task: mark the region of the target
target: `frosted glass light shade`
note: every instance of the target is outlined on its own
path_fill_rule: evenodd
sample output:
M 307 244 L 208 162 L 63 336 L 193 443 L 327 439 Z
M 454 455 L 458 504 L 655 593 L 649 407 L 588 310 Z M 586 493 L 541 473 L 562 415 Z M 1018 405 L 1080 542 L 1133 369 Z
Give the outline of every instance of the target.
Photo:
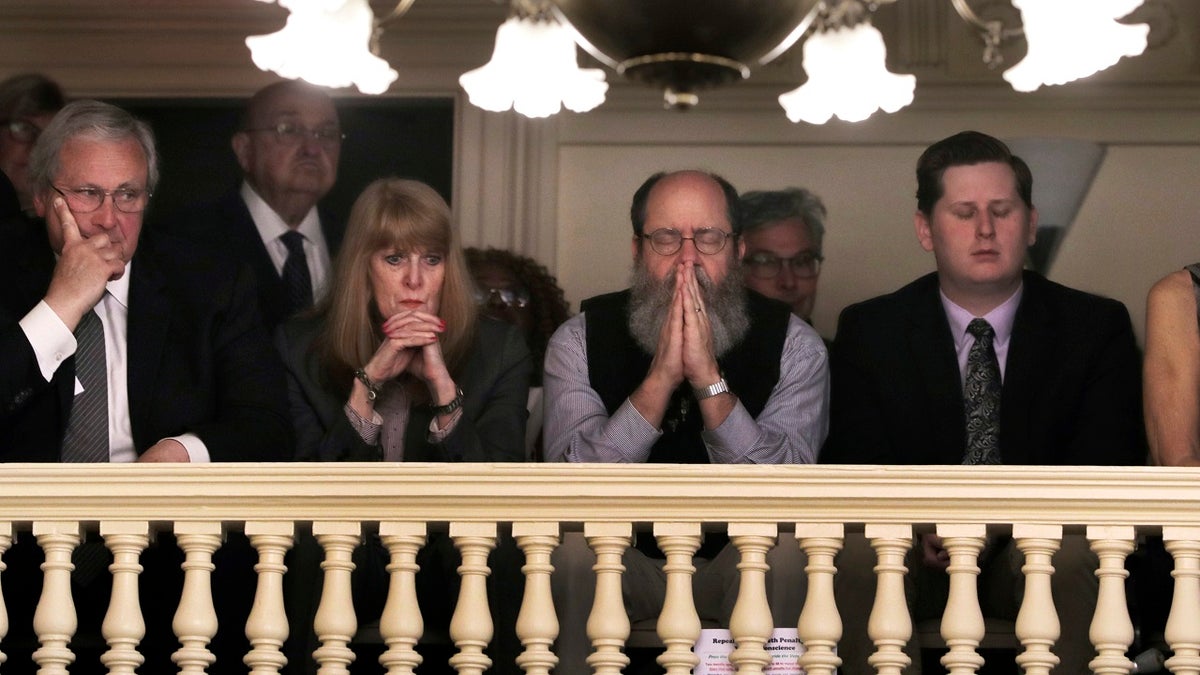
M 803 65 L 809 80 L 796 89 L 779 96 L 779 102 L 792 122 L 804 121 L 813 124 L 825 124 L 833 115 L 847 122 L 863 121 L 877 110 L 892 113 L 912 103 L 916 80 L 914 75 L 900 75 L 888 72 L 885 67 L 886 50 L 881 33 L 866 21 L 854 26 L 814 33 L 805 42 L 803 48 Z
M 1016 91 L 1026 92 L 1033 91 L 1044 85 L 1059 85 L 1088 76 L 1113 65 L 1122 57 L 1139 55 L 1147 48 L 1148 24 L 1127 25 L 1116 22 L 1142 4 L 1143 0 L 1013 0 L 1013 5 L 1021 11 L 1028 52 L 1024 59 L 1002 74 Z
M 382 94 L 399 75 L 386 61 L 371 53 L 369 47 L 373 29 L 374 15 L 367 0 L 278 0 L 278 4 L 291 12 L 283 29 L 274 33 L 247 37 L 245 42 L 257 67 L 265 71 L 272 71 L 287 79 L 303 79 L 313 84 L 335 88 L 355 86 L 365 94 Z M 276 0 L 259 0 L 270 3 Z
M 513 16 L 498 28 L 493 57 L 487 64 L 463 74 L 459 81 L 472 104 L 489 111 L 500 112 L 512 109 L 527 117 L 538 118 L 556 114 L 564 106 L 575 112 L 587 112 L 603 102 L 608 88 L 603 70 L 597 69 L 580 69 L 577 64 L 576 47 L 571 31 L 555 21 L 525 19 Z

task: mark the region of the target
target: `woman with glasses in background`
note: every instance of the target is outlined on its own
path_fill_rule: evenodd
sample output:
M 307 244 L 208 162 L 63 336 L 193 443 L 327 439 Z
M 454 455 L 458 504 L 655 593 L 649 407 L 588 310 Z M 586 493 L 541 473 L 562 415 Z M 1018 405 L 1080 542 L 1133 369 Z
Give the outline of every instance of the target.
M 543 419 L 542 382 L 543 362 L 547 345 L 556 328 L 570 317 L 570 307 L 555 277 L 542 265 L 535 260 L 506 250 L 467 248 L 464 253 L 476 284 L 476 300 L 482 314 L 515 325 L 520 329 L 532 353 L 533 373 L 527 406 L 530 414 L 527 426 L 526 445 L 527 456 L 534 461 L 542 461 L 541 436 Z
M 22 74 L 0 81 L 0 170 L 11 184 L 14 192 L 9 191 L 0 178 L 0 214 L 5 216 L 19 212 L 32 213 L 32 190 L 29 182 L 28 169 L 29 156 L 37 139 L 53 117 L 65 104 L 65 98 L 61 89 L 55 82 L 40 74 Z M 13 192 L 19 207 L 13 208 Z

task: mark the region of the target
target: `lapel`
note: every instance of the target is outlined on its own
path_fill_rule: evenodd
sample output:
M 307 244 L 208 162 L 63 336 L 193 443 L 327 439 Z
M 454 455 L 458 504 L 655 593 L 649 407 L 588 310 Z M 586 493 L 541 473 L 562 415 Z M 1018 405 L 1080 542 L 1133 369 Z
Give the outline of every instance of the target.
M 269 294 L 272 299 L 282 300 L 283 289 L 282 282 L 248 209 L 239 191 L 235 190 L 226 196 L 222 206 L 224 219 L 229 225 L 230 240 L 228 251 L 242 251 L 252 268 L 256 279 L 260 285 L 260 294 Z
M 914 290 L 908 319 L 907 350 L 916 372 L 918 381 L 914 386 L 919 396 L 917 414 L 926 415 L 930 421 L 930 459 L 942 464 L 956 464 L 961 462 L 965 444 L 965 416 L 962 395 L 961 378 L 952 336 L 938 290 L 936 274 L 931 274 L 921 280 Z
M 318 205 L 318 214 L 322 231 L 331 260 L 336 257 L 339 250 L 344 233 L 344 226 L 337 220 L 325 209 Z
M 1001 403 L 1001 426 L 1000 447 L 1006 464 L 1029 464 L 1028 439 L 1033 437 L 1030 427 L 1037 391 L 1047 384 L 1046 374 L 1054 371 L 1053 361 L 1058 331 L 1055 324 L 1058 318 L 1045 304 L 1045 279 L 1034 273 L 1026 272 L 1024 276 L 1024 291 L 1015 319 L 1007 357 Z
M 166 288 L 166 271 L 157 263 L 152 240 L 143 233 L 131 269 L 127 331 L 127 387 L 134 444 L 139 453 L 156 440 L 143 438 L 149 423 L 149 412 L 153 407 L 153 399 L 162 393 L 157 386 L 168 332 L 172 316 L 172 308 Z

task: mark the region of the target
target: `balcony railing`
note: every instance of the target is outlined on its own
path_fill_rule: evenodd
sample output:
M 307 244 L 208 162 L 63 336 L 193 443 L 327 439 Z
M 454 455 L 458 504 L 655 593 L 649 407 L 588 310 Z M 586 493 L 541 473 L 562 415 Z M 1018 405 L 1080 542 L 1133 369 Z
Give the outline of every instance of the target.
M 879 553 L 879 593 L 871 623 L 880 673 L 899 673 L 910 626 L 903 591 L 904 556 L 914 532 L 939 532 L 951 554 L 951 596 L 941 630 L 951 650 L 945 662 L 953 672 L 973 672 L 984 626 L 975 592 L 976 558 L 987 533 L 1010 533 L 1026 556 L 1026 592 L 1014 632 L 1026 651 L 1021 661 L 1028 673 L 1048 672 L 1056 630 L 1049 588 L 1050 558 L 1063 534 L 1085 534 L 1099 559 L 1100 595 L 1091 635 L 1098 654 L 1091 667 L 1102 673 L 1129 673 L 1126 652 L 1134 636 L 1125 596 L 1125 560 L 1142 534 L 1161 534 L 1175 561 L 1175 597 L 1165 636 L 1175 655 L 1166 664 L 1176 673 L 1200 673 L 1200 471 L 1141 467 L 926 467 L 374 464 L 5 465 L 0 494 L 0 552 L 10 548 L 13 536 L 33 536 L 45 552 L 44 587 L 34 624 L 41 645 L 34 657 L 46 675 L 67 673 L 74 620 L 70 592 L 71 556 L 83 533 L 99 533 L 114 556 L 112 597 L 104 627 L 111 672 L 132 672 L 143 633 L 137 594 L 138 559 L 155 527 L 170 529 L 186 555 L 184 592 L 173 624 L 182 646 L 174 656 L 183 673 L 202 673 L 210 660 L 207 646 L 218 628 L 210 582 L 212 556 L 226 530 L 244 531 L 260 557 L 254 610 L 244 628 L 252 647 L 244 659 L 254 673 L 277 673 L 285 661 L 279 648 L 287 634 L 283 594 L 284 558 L 298 529 L 310 530 L 324 549 L 324 584 L 314 628 L 321 645 L 314 655 L 324 673 L 339 673 L 355 657 L 351 640 L 358 630 L 350 592 L 351 554 L 366 532 L 376 532 L 391 555 L 389 596 L 378 629 L 387 648 L 380 660 L 393 673 L 411 673 L 422 628 L 414 587 L 416 553 L 432 532 L 447 532 L 462 554 L 461 590 L 450 631 L 458 651 L 450 660 L 460 673 L 481 673 L 490 663 L 483 650 L 494 632 L 486 595 L 487 558 L 499 532 L 510 532 L 525 556 L 526 589 L 516 629 L 525 649 L 517 662 L 530 674 L 548 674 L 556 662 L 552 647 L 558 628 L 551 592 L 549 559 L 563 532 L 582 531 L 598 556 L 592 635 L 597 673 L 618 673 L 627 662 L 621 647 L 631 632 L 621 599 L 620 558 L 635 532 L 653 533 L 667 556 L 667 602 L 657 626 L 667 673 L 688 673 L 696 663 L 691 647 L 701 627 L 690 594 L 691 555 L 706 531 L 726 531 L 741 554 L 741 585 L 731 627 L 738 648 L 731 657 L 741 673 L 760 673 L 769 659 L 763 647 L 772 626 L 765 585 L 766 552 L 777 538 L 795 541 L 808 556 L 806 601 L 797 626 L 806 650 L 800 661 L 814 675 L 833 673 L 841 625 L 833 599 L 834 562 L 846 532 L 864 531 Z M 0 574 L 0 584 L 20 584 L 23 580 Z M 0 611 L 0 635 L 9 627 Z

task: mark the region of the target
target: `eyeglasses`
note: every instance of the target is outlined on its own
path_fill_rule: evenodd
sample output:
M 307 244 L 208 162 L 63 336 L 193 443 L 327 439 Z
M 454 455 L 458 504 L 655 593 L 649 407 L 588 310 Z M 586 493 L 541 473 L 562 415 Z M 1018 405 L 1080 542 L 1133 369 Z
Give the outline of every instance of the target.
M 95 211 L 101 207 L 107 197 L 111 196 L 113 204 L 117 210 L 126 213 L 138 213 L 144 210 L 151 195 L 149 191 L 137 189 L 121 188 L 109 191 L 91 187 L 84 187 L 72 189 L 51 185 L 52 188 L 64 197 L 69 207 L 73 212 L 86 213 Z
M 823 256 L 815 251 L 803 251 L 790 258 L 782 258 L 766 251 L 759 251 L 746 257 L 743 262 L 752 277 L 759 279 L 771 279 L 777 277 L 786 264 L 796 278 L 813 278 L 818 275 Z
M 521 289 L 516 291 L 509 289 L 485 288 L 487 289 L 475 289 L 474 296 L 478 305 L 485 306 L 497 303 L 508 308 L 520 309 L 526 307 L 531 299 L 527 290 Z
M 663 228 L 640 236 L 649 240 L 654 251 L 660 255 L 668 256 L 676 253 L 681 249 L 683 241 L 691 240 L 701 254 L 712 255 L 719 253 L 724 247 L 727 240 L 735 235 L 729 232 L 714 228 L 704 228 L 695 230 L 692 237 L 684 237 L 677 229 Z
M 339 144 L 345 139 L 345 135 L 337 127 L 327 126 L 311 130 L 301 125 L 289 122 L 282 122 L 271 127 L 244 129 L 245 132 L 270 132 L 274 134 L 277 141 L 285 146 L 298 146 L 310 137 L 323 146 L 328 147 L 333 147 Z
M 42 131 L 42 129 L 30 121 L 17 119 L 8 121 L 4 125 L 11 137 L 18 142 L 26 144 L 32 144 L 38 139 Z

